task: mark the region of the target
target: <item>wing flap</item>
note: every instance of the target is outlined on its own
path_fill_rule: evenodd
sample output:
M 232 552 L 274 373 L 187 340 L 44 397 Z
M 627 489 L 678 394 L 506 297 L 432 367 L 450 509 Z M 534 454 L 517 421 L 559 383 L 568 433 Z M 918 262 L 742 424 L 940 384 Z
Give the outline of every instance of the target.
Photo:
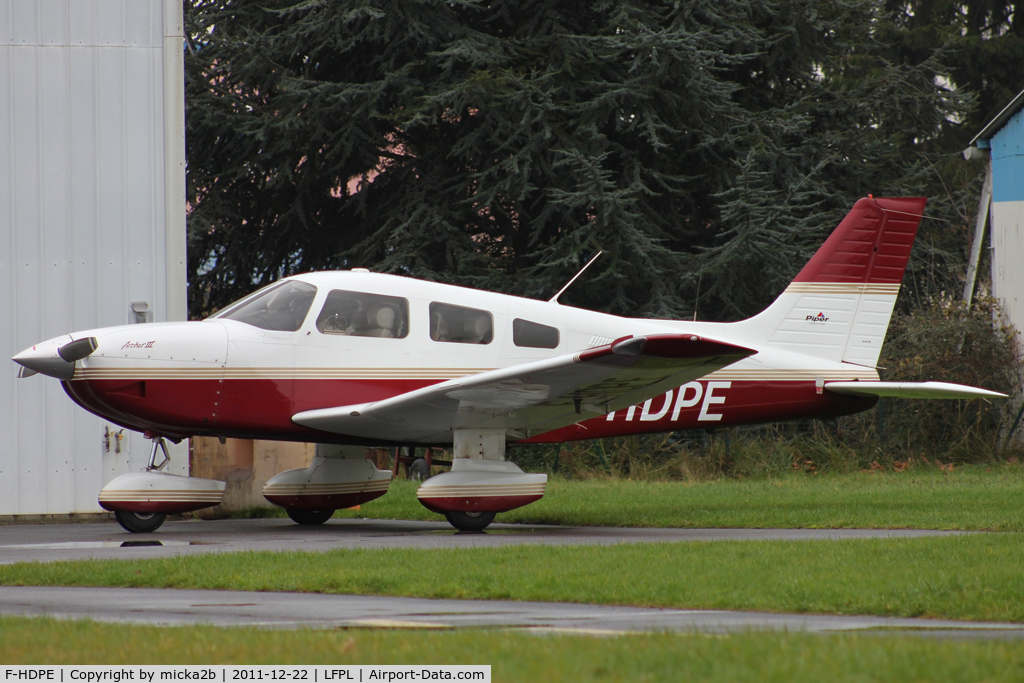
M 623 338 L 607 345 L 572 354 L 455 379 L 370 404 L 349 405 L 302 412 L 292 416 L 295 423 L 315 429 L 358 437 L 398 441 L 450 443 L 453 428 L 501 429 L 533 435 L 556 429 L 592 416 L 625 408 L 756 353 L 752 349 L 691 335 L 667 334 Z
M 1005 394 L 965 385 L 932 381 L 928 382 L 831 382 L 824 385 L 825 389 L 834 393 L 849 395 L 920 399 L 962 399 L 985 398 L 1007 398 Z

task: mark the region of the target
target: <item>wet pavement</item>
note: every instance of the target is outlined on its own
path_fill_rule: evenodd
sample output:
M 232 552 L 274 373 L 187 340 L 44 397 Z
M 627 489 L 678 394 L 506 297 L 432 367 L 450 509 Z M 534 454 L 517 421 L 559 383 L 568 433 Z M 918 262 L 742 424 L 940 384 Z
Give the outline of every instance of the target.
M 204 520 L 169 521 L 153 534 L 130 534 L 113 521 L 73 524 L 16 524 L 0 526 L 0 564 L 28 561 L 46 561 L 79 559 L 150 558 L 214 552 L 259 551 L 325 551 L 342 548 L 448 548 L 520 545 L 604 545 L 624 543 L 737 540 L 822 540 L 868 538 L 914 537 L 957 534 L 962 532 L 921 530 L 817 529 L 654 529 L 492 524 L 485 533 L 458 533 L 445 522 L 334 519 L 321 526 L 299 526 L 287 519 Z
M 0 614 L 75 618 L 157 625 L 184 625 L 203 624 L 273 628 L 400 628 L 443 629 L 472 627 L 518 629 L 539 633 L 571 633 L 601 635 L 656 631 L 715 633 L 755 630 L 825 633 L 856 632 L 884 635 L 896 634 L 953 638 L 1021 639 L 1024 635 L 1024 625 L 1018 624 L 858 616 L 787 614 L 708 610 L 661 609 L 560 603 L 432 599 L 392 597 L 194 590 L 124 588 L 0 587 Z
M 290 628 L 450 628 L 478 627 L 523 629 L 539 633 L 560 632 L 600 635 L 640 631 L 688 631 L 716 633 L 755 629 L 819 632 L 901 633 L 959 638 L 1023 638 L 1024 625 L 852 616 L 777 614 L 707 610 L 656 609 L 578 604 L 467 600 L 440 600 L 389 597 L 130 588 L 0 587 L 0 614 L 47 616 L 162 625 L 206 624 Z M 74 524 L 0 525 L 0 564 L 94 558 L 152 558 L 214 552 L 259 551 L 325 551 L 342 548 L 454 548 L 520 545 L 602 545 L 633 543 L 738 540 L 789 540 L 793 541 L 934 536 L 964 533 L 926 530 L 811 529 L 653 529 L 494 524 L 484 533 L 457 533 L 444 522 L 334 519 L 319 527 L 302 527 L 286 519 L 257 519 L 251 520 L 169 521 L 153 534 L 129 534 L 113 521 Z

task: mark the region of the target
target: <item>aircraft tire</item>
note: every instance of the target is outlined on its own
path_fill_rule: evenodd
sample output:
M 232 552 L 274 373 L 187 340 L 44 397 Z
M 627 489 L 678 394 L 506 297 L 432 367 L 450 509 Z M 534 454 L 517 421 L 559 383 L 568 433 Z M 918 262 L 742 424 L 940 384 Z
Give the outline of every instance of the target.
M 448 511 L 444 513 L 449 523 L 457 529 L 461 531 L 481 531 L 492 523 L 496 514 L 495 512 L 472 512 Z
M 430 468 L 424 458 L 417 458 L 409 465 L 409 478 L 415 481 L 426 481 L 430 476 Z
M 335 510 L 331 509 L 317 510 L 311 510 L 291 508 L 285 508 L 288 517 L 298 524 L 311 526 L 323 524 L 334 515 Z
M 115 517 L 119 524 L 126 530 L 133 533 L 147 533 L 155 531 L 163 524 L 167 517 L 166 513 L 143 513 L 120 511 L 115 511 Z

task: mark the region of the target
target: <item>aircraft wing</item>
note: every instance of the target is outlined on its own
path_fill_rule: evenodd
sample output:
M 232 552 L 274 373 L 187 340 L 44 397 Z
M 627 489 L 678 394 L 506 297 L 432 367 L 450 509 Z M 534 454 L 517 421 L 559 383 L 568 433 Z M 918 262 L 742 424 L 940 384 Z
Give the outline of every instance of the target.
M 942 382 L 870 382 L 854 381 L 852 382 L 831 382 L 824 385 L 825 389 L 834 393 L 850 395 L 923 399 L 961 399 L 984 398 L 1007 398 L 1005 394 L 969 386 Z
M 756 350 L 687 334 L 660 334 L 626 338 L 581 352 L 462 377 L 377 402 L 307 411 L 294 415 L 292 421 L 303 426 L 339 434 L 395 441 L 450 443 L 453 428 L 504 429 L 519 434 L 521 439 L 639 403 L 753 354 Z

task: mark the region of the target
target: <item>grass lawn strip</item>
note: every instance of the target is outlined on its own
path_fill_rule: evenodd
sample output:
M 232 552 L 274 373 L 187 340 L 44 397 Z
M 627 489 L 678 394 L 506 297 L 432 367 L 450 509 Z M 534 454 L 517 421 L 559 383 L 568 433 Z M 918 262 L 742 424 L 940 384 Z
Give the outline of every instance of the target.
M 0 567 L 0 585 L 105 586 L 311 592 L 439 598 L 525 600 L 704 609 L 727 609 L 778 612 L 890 616 L 1024 622 L 1024 587 L 1020 567 L 1024 565 L 1024 534 L 1008 533 L 906 539 L 902 538 L 829 541 L 733 541 L 593 546 L 519 546 L 466 549 L 349 549 L 318 553 L 252 552 L 198 555 L 148 560 L 109 560 L 17 564 Z
M 832 683 L 872 680 L 912 681 L 1020 681 L 1024 671 L 1024 643 L 1017 641 L 940 640 L 908 636 L 782 634 L 749 632 L 720 637 L 692 635 L 654 634 L 599 638 L 477 629 L 440 632 L 369 630 L 325 631 L 272 631 L 251 628 L 185 627 L 157 627 L 43 619 L 0 618 L 0 640 L 5 664 L 243 664 L 491 664 L 493 681 L 736 681 L 765 682 L 826 679 Z
M 923 468 L 900 473 L 886 472 L 816 475 L 795 474 L 775 479 L 722 480 L 711 482 L 656 482 L 603 479 L 582 481 L 550 480 L 546 496 L 539 502 L 498 516 L 498 522 L 592 526 L 705 528 L 710 527 L 784 528 L 901 528 L 1024 531 L 1024 466 L 1006 464 L 987 468 L 978 466 L 947 472 Z M 338 511 L 337 517 L 427 520 L 444 520 L 421 506 L 415 496 L 416 484 L 398 479 L 388 494 L 355 510 Z

